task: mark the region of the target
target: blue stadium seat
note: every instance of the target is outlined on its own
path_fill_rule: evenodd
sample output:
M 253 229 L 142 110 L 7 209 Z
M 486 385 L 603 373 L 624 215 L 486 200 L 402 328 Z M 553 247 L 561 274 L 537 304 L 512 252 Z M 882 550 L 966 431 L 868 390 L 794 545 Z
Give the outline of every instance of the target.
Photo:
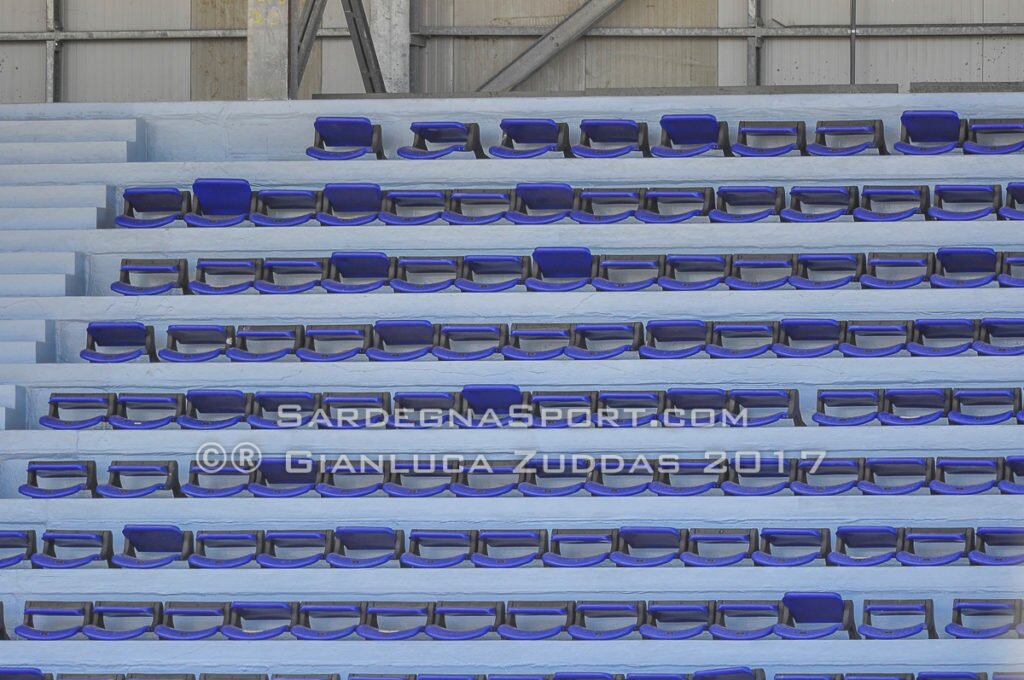
M 99 497 L 108 498 L 179 497 L 180 493 L 177 461 L 158 461 L 116 460 L 108 465 L 109 482 L 97 486 L 96 493 Z
M 328 276 L 320 285 L 329 293 L 365 293 L 374 291 L 390 283 L 395 271 L 395 262 L 385 254 L 380 252 L 333 252 L 330 259 L 330 268 Z
M 323 186 L 321 211 L 316 214 L 317 221 L 323 226 L 357 226 L 367 224 L 379 219 L 383 198 L 383 194 L 379 185 L 371 183 L 333 183 Z
M 82 633 L 87 639 L 102 641 L 119 641 L 136 639 L 152 635 L 155 627 L 163 621 L 163 605 L 159 602 L 114 602 L 104 601 L 93 604 L 93 620 L 82 628 Z
M 97 481 L 95 461 L 69 461 L 50 460 L 46 461 L 30 461 L 27 466 L 27 481 L 18 488 L 19 494 L 32 498 L 62 498 L 82 494 L 92 497 L 95 492 Z
M 619 567 L 646 567 L 661 566 L 676 561 L 687 543 L 688 531 L 670 527 L 656 526 L 624 526 L 618 530 L 618 543 L 615 550 L 610 555 L 610 560 Z
M 265 258 L 262 263 L 261 278 L 255 281 L 253 286 L 256 291 L 265 294 L 296 294 L 310 291 L 320 285 L 327 275 L 329 266 L 326 258 L 294 259 L 272 258 Z
M 476 539 L 476 531 L 444 530 L 423 530 L 413 529 L 409 534 L 409 547 L 400 557 L 400 564 L 405 567 L 422 568 L 442 568 L 453 567 L 466 562 L 475 549 Z
M 706 633 L 708 628 L 715 621 L 715 601 L 668 601 L 660 600 L 647 603 L 645 620 L 638 630 L 642 637 L 649 640 L 682 640 L 696 637 Z
M 813 223 L 840 220 L 851 215 L 860 202 L 857 186 L 793 186 L 790 190 L 790 206 L 780 211 L 780 218 L 782 222 Z
M 551 224 L 568 218 L 576 203 L 576 192 L 568 183 L 518 183 L 511 200 L 511 208 L 504 217 L 514 224 L 525 225 Z
M 336 528 L 333 533 L 334 539 L 333 550 L 326 557 L 326 561 L 331 567 L 348 569 L 377 567 L 396 562 L 405 550 L 405 536 L 402 530 L 380 527 L 342 526 Z
M 342 325 L 309 325 L 305 327 L 303 346 L 294 351 L 298 359 L 309 362 L 330 362 L 347 360 L 366 353 L 372 341 L 372 326 L 368 324 L 346 324 Z
M 532 256 L 533 264 L 530 277 L 526 279 L 525 284 L 528 290 L 538 292 L 556 292 L 576 290 L 590 284 L 596 273 L 598 257 L 592 255 L 589 249 L 577 247 L 539 247 L 534 250 Z
M 367 604 L 364 622 L 357 627 L 356 634 L 365 640 L 406 640 L 414 638 L 424 633 L 426 626 L 432 622 L 435 603 L 395 602 L 371 602 Z
M 799 528 L 763 528 L 760 532 L 760 548 L 751 555 L 753 563 L 759 566 L 781 567 L 804 566 L 814 564 L 823 564 L 831 550 L 830 543 L 830 533 L 828 529 Z M 802 620 L 797 615 L 797 621 Z
M 469 558 L 476 567 L 491 568 L 514 568 L 537 563 L 548 550 L 548 535 L 546 530 L 535 530 L 521 529 L 511 530 L 481 529 L 478 533 L 476 548 Z
M 712 326 L 712 333 L 710 342 L 706 345 L 705 350 L 710 357 L 723 359 L 750 358 L 761 355 L 769 351 L 778 339 L 778 324 L 774 322 L 714 322 Z
M 802 290 L 834 289 L 850 286 L 859 280 L 865 269 L 865 261 L 863 253 L 814 253 L 797 255 L 797 263 L 796 274 L 790 276 L 788 280 L 789 285 Z
M 468 465 L 463 465 L 455 482 L 451 483 L 449 489 L 456 497 L 478 498 L 502 496 L 517 491 L 519 483 L 525 480 L 527 474 L 520 469 L 520 460 L 488 460 L 485 465 L 478 461 L 473 461 Z M 463 410 L 468 409 L 463 396 Z M 460 414 L 460 419 L 466 417 Z
M 794 640 L 822 639 L 839 637 L 847 639 L 858 639 L 853 613 L 853 603 L 849 600 L 845 600 L 836 592 L 786 592 L 781 600 L 785 610 L 784 621 L 775 625 L 774 634 L 783 639 Z
M 568 127 L 566 123 L 544 118 L 504 118 L 500 123 L 502 135 L 500 144 L 489 147 L 490 157 L 506 159 L 534 158 L 550 154 L 556 156 L 560 154 L 568 159 L 573 156 L 570 148 Z
M 643 327 L 640 322 L 618 324 L 582 323 L 574 325 L 570 344 L 564 351 L 565 356 L 578 360 L 611 359 L 629 352 L 637 352 L 643 340 Z
M 599 291 L 626 292 L 648 289 L 656 284 L 664 271 L 664 256 L 632 255 L 601 255 L 598 259 L 598 265 L 596 275 L 592 282 L 595 289 Z
M 740 121 L 737 130 L 737 141 L 732 146 L 733 154 L 743 157 L 771 157 L 787 155 L 795 152 L 800 155 L 806 155 L 806 130 L 804 121 Z
M 572 152 L 576 157 L 609 159 L 631 154 L 650 155 L 647 123 L 626 119 L 609 118 L 605 119 L 583 119 L 580 123 L 580 142 L 571 146 Z
M 617 543 L 617 530 L 593 529 L 553 529 L 550 535 L 550 550 L 542 556 L 542 561 L 546 567 L 589 567 L 596 566 L 608 560 Z
M 704 670 L 696 671 L 690 675 L 691 680 L 765 680 L 765 675 L 762 669 L 753 669 L 743 666 Z
M 434 606 L 432 621 L 425 629 L 426 636 L 433 640 L 456 641 L 483 639 L 497 639 L 497 629 L 504 621 L 504 602 L 473 602 L 459 601 L 455 602 L 441 601 Z M 477 680 L 471 676 L 430 676 L 437 680 Z
M 862 188 L 861 195 L 861 205 L 852 211 L 854 221 L 879 222 L 887 222 L 914 219 L 925 219 L 930 206 L 929 189 L 928 185 L 909 186 L 869 185 Z
M 967 138 L 967 119 L 961 119 L 955 111 L 945 110 L 906 110 L 901 116 L 901 126 L 900 141 L 894 144 L 893 148 L 901 153 L 911 155 L 934 155 L 947 153 L 961 147 Z
M 4 680 L 53 680 L 53 675 L 50 673 L 45 673 L 36 668 L 4 666 L 0 668 L 0 677 Z M 7 639 L 5 635 L 1 639 Z
M 160 640 L 200 640 L 218 636 L 222 628 L 228 622 L 227 603 L 204 602 L 167 602 L 164 607 L 162 623 L 154 627 L 154 632 Z
M 92 622 L 92 602 L 52 601 L 26 601 L 23 610 L 23 622 L 14 629 L 14 633 L 22 640 L 41 641 L 65 640 L 79 636 L 83 627 Z
M 1005 220 L 1024 220 L 1024 182 L 1008 182 L 1006 189 L 1005 205 L 998 212 L 999 217 Z
M 734 415 L 730 424 L 745 427 L 756 427 L 774 425 L 804 426 L 800 412 L 798 391 L 790 389 L 734 389 L 729 392 L 729 410 Z
M 149 569 L 169 566 L 176 563 L 180 566 L 187 566 L 187 560 L 193 549 L 193 536 L 191 531 L 184 531 L 175 526 L 166 524 L 131 524 L 124 526 L 122 533 L 124 537 L 124 548 L 122 552 L 111 557 L 110 564 L 114 567 L 138 569 Z
M 898 426 L 917 426 L 941 422 L 948 416 L 951 394 L 949 389 L 939 388 L 890 388 L 885 390 L 883 408 L 878 415 L 878 419 L 883 425 Z
M 996 566 L 1006 566 L 1024 564 L 1024 527 L 978 527 L 975 532 L 975 547 L 968 554 L 971 565 Z
M 319 405 L 331 422 L 318 421 L 317 426 L 324 429 L 361 429 L 371 427 L 385 427 L 391 411 L 391 399 L 389 393 L 322 393 Z
M 913 323 L 912 341 L 905 346 L 912 356 L 928 356 L 932 357 L 955 356 L 971 350 L 978 336 L 978 322 L 970 319 L 919 319 Z
M 989 248 L 965 247 L 944 247 L 937 250 L 935 256 L 935 271 L 930 277 L 931 286 L 937 288 L 977 288 L 995 283 L 1001 269 L 1000 256 L 993 250 Z
M 729 469 L 728 478 L 721 486 L 724 493 L 730 496 L 764 496 L 778 494 L 788 489 L 790 483 L 796 479 L 796 459 L 783 457 L 777 454 L 772 454 L 747 460 L 738 452 Z M 730 395 L 734 395 L 739 391 L 735 390 Z
M 414 136 L 412 145 L 399 147 L 396 154 L 405 159 L 438 159 L 454 154 L 471 154 L 476 158 L 487 158 L 481 146 L 479 126 L 477 123 L 465 123 L 453 121 L 438 121 L 434 122 L 414 122 L 409 126 Z
M 508 341 L 508 327 L 504 324 L 438 324 L 436 341 L 431 349 L 431 354 L 439 360 L 452 361 L 482 360 L 495 356 Z
M 154 394 L 122 393 L 117 395 L 115 413 L 108 417 L 108 422 L 114 429 L 147 430 L 157 429 L 175 423 L 177 418 L 185 414 L 185 397 L 181 394 Z
M 639 357 L 647 359 L 680 359 L 694 356 L 703 351 L 709 341 L 710 325 L 705 322 L 696 320 L 653 320 L 646 323 L 646 342 L 638 348 Z
M 257 193 L 255 208 L 248 219 L 256 226 L 277 227 L 299 226 L 307 223 L 313 219 L 319 210 L 320 200 L 317 192 L 306 190 L 262 190 Z
M 577 189 L 576 194 L 576 208 L 570 212 L 571 219 L 582 224 L 611 224 L 635 217 L 636 211 L 642 207 L 642 191 L 637 189 Z
M 658 391 L 622 391 L 600 390 L 596 396 L 595 410 L 591 417 L 592 422 L 599 427 L 643 427 L 655 422 L 659 417 L 662 410 L 662 393 Z
M 938 637 L 935 630 L 932 599 L 910 600 L 888 600 L 866 599 L 863 604 L 862 613 L 862 623 L 857 629 L 862 637 L 872 640 L 888 640 L 921 637 L 933 639 Z
M 572 426 L 578 427 L 591 421 L 596 405 L 596 393 L 585 391 L 536 391 L 530 393 L 528 402 L 530 414 L 527 425 L 531 427 L 548 428 L 564 428 Z
M 993 425 L 1006 422 L 1015 423 L 1021 410 L 1021 390 L 1017 388 L 991 389 L 978 388 L 953 388 L 952 399 L 948 419 L 951 424 L 964 425 Z
M 440 219 L 448 204 L 446 192 L 431 190 L 398 190 L 385 192 L 379 219 L 386 224 L 402 226 L 419 225 L 430 223 Z
M 714 205 L 714 190 L 710 187 L 696 187 L 692 188 L 649 188 L 644 193 L 641 208 L 634 213 L 638 221 L 651 224 L 674 224 L 697 218 L 706 218 Z
M 965 559 L 974 546 L 973 528 L 917 528 L 909 527 L 905 529 L 903 549 L 897 552 L 896 560 L 905 566 L 936 566 L 953 564 Z
M 259 601 L 261 602 L 231 602 L 228 606 L 228 622 L 221 627 L 221 634 L 230 640 L 267 640 L 286 635 L 297 622 L 298 617 L 297 613 L 298 603 Z
M 788 284 L 791 277 L 797 274 L 796 263 L 796 255 L 788 254 L 744 254 L 735 256 L 732 262 L 732 273 L 724 278 L 725 283 L 732 290 L 766 290 L 779 288 Z
M 183 218 L 191 209 L 191 194 L 174 187 L 129 187 L 124 190 L 123 195 L 124 210 L 122 214 L 115 217 L 115 224 L 122 228 L 145 229 L 165 226 Z
M 398 429 L 421 429 L 450 427 L 455 416 L 460 411 L 459 394 L 455 392 L 442 391 L 432 392 L 395 392 L 392 396 L 392 414 L 387 423 L 387 428 Z M 396 486 L 401 484 L 401 478 L 406 474 L 406 463 L 398 462 L 393 465 L 393 481 Z M 407 470 L 414 475 L 428 472 L 418 467 Z M 390 485 L 385 485 L 385 491 L 390 492 Z M 417 489 L 414 493 L 418 494 L 422 492 Z
M 963 154 L 980 154 L 991 155 L 1015 153 L 1024 149 L 1024 119 L 1018 118 L 972 118 L 967 123 L 967 137 L 963 144 Z
M 529 257 L 506 255 L 467 255 L 462 258 L 462 270 L 455 282 L 456 288 L 463 292 L 498 292 L 512 289 L 523 284 L 530 273 L 531 263 Z
M 291 634 L 299 640 L 339 640 L 352 636 L 363 617 L 363 605 L 358 602 L 299 602 L 297 623 L 291 627 Z
M 39 424 L 46 428 L 62 430 L 77 430 L 90 428 L 107 423 L 109 419 L 116 411 L 116 395 L 108 393 L 52 393 L 48 399 L 48 414 L 39 418 Z M 72 420 L 66 417 L 73 413 L 81 416 Z
M 308 425 L 312 419 L 317 407 L 317 397 L 311 392 L 270 392 L 254 392 L 252 400 L 252 412 L 245 420 L 254 429 L 285 429 L 301 427 Z M 283 412 L 286 416 L 283 420 L 278 417 L 278 412 Z
M 959 221 L 978 220 L 990 217 L 995 220 L 1002 205 L 1002 189 L 1000 185 L 935 185 L 933 192 L 933 204 L 926 213 L 930 219 Z
M 256 563 L 263 568 L 288 569 L 308 567 L 316 565 L 331 552 L 333 544 L 333 535 L 330 531 L 308 530 L 296 530 L 268 530 L 264 532 L 264 540 L 261 553 L 256 556 Z
M 718 489 L 727 478 L 728 472 L 727 467 L 714 465 L 714 461 L 705 459 L 695 460 L 658 460 L 656 480 L 650 484 L 650 491 L 659 496 L 684 496 L 697 495 Z
M 680 559 L 686 566 L 699 567 L 714 567 L 735 565 L 750 559 L 753 553 L 757 549 L 758 535 L 756 529 L 711 529 L 695 528 L 690 531 L 686 550 L 680 554 Z
M 367 357 L 373 361 L 405 361 L 417 359 L 429 355 L 436 344 L 437 330 L 429 321 L 419 320 L 386 320 L 375 322 L 372 346 L 366 350 Z
M 194 389 L 186 393 L 186 403 L 185 414 L 177 418 L 177 423 L 182 429 L 197 430 L 216 430 L 229 428 L 244 423 L 253 410 L 252 395 L 236 390 L 208 389 Z
M 138 259 L 126 258 L 121 260 L 119 271 L 119 280 L 112 283 L 110 287 L 113 292 L 123 295 L 134 296 L 159 295 L 176 289 L 185 294 L 188 280 L 188 262 L 184 259 Z
M 881 390 L 859 389 L 824 389 L 818 391 L 816 411 L 811 417 L 814 422 L 822 426 L 856 426 L 875 422 L 883 408 L 883 394 Z
M 791 491 L 797 496 L 828 496 L 844 494 L 855 489 L 858 482 L 863 479 L 863 458 L 822 458 L 818 459 L 814 458 L 802 458 L 797 463 L 797 479 L 790 484 Z
M 650 491 L 650 485 L 657 480 L 657 463 L 642 457 L 594 461 L 592 477 L 584 484 L 584 489 L 593 496 L 630 496 L 642 494 Z
M 981 356 L 1018 356 L 1024 354 L 1024 318 L 982 318 L 979 323 L 978 338 L 972 344 L 972 349 Z
M 30 560 L 36 549 L 36 532 L 31 530 L 0 530 L 0 569 L 14 567 Z
M 838 349 L 844 356 L 857 358 L 891 356 L 904 351 L 912 336 L 912 324 L 907 321 L 849 321 L 846 327 L 845 341 L 839 344 Z
M 304 328 L 300 325 L 240 325 L 235 334 L 235 346 L 226 349 L 226 357 L 232 361 L 243 362 L 266 362 L 294 356 L 304 343 Z
M 731 156 L 728 122 L 718 120 L 713 114 L 665 114 L 660 119 L 661 133 L 660 144 L 651 146 L 650 151 L 652 156 L 666 158 L 691 157 L 718 150 L 725 156 Z
M 645 603 L 641 601 L 633 602 L 583 601 L 576 603 L 574 610 L 574 622 L 566 629 L 571 638 L 576 640 L 599 641 L 616 640 L 633 636 L 645 620 Z
M 211 295 L 223 295 L 244 293 L 252 288 L 256 282 L 263 278 L 262 271 L 263 260 L 259 258 L 229 259 L 199 258 L 195 266 L 195 278 L 188 283 L 188 291 L 194 294 Z
M 928 486 L 934 475 L 932 458 L 866 458 L 864 479 L 858 483 L 858 490 L 867 495 L 904 495 L 914 493 Z
M 709 628 L 710 635 L 717 640 L 755 640 L 767 638 L 775 634 L 776 626 L 785 624 L 785 608 L 779 600 L 737 600 L 735 601 L 718 601 L 716 608 L 716 621 Z
M 817 121 L 814 136 L 814 142 L 806 144 L 807 154 L 814 156 L 850 156 L 874 149 L 878 155 L 884 155 L 888 153 L 884 136 L 884 125 L 880 119 L 871 120 L 849 120 Z
M 861 288 L 876 289 L 899 289 L 912 288 L 928 282 L 935 266 L 933 253 L 872 253 L 868 254 L 865 274 L 860 277 Z
M 989 639 L 1003 637 L 1017 637 L 1017 627 L 1022 623 L 1021 599 L 981 599 L 955 598 L 952 607 L 952 620 L 945 628 L 946 633 L 956 639 Z
M 770 348 L 777 356 L 785 358 L 811 358 L 828 356 L 836 351 L 840 342 L 844 339 L 845 323 L 831 319 L 791 318 L 782 320 L 777 324 L 778 331 L 777 340 Z
M 442 460 L 412 461 L 394 461 L 391 466 L 391 474 L 389 480 L 383 484 L 383 489 L 386 494 L 393 497 L 419 497 L 440 495 L 448 492 L 451 483 L 457 480 L 459 469 Z M 396 412 L 400 407 L 396 403 Z M 453 393 L 437 393 L 448 395 Z
M 513 384 L 499 385 L 465 385 L 461 392 L 462 412 L 458 420 L 459 427 L 468 428 L 485 428 L 504 427 L 511 423 L 514 417 L 520 422 L 519 418 L 529 410 L 528 403 L 529 395 Z
M 442 291 L 452 286 L 459 276 L 461 269 L 461 257 L 417 257 L 399 256 L 396 261 L 395 273 L 389 284 L 395 292 L 406 293 L 429 293 Z
M 997 279 L 1000 286 L 1018 288 L 1024 287 L 1024 252 L 1006 252 L 1001 253 L 1002 265 L 1001 271 Z
M 250 218 L 250 214 L 256 211 L 256 194 L 245 179 L 199 178 L 193 184 L 192 191 L 194 198 L 192 210 L 184 215 L 184 220 L 189 227 L 211 228 L 235 226 Z
M 567 629 L 575 619 L 573 602 L 553 601 L 510 601 L 506 603 L 505 621 L 497 630 L 502 639 L 519 641 L 552 639 L 567 636 Z
M 264 537 L 262 531 L 232 530 L 234 531 L 197 531 L 194 538 L 195 552 L 187 558 L 191 568 L 217 569 L 238 568 L 254 563 L 257 555 L 263 553 Z
M 112 537 L 110 531 L 81 531 L 47 530 L 41 534 L 42 546 L 41 550 L 31 556 L 30 561 L 34 568 L 57 569 L 75 569 L 98 563 L 107 563 L 112 555 Z
M 306 154 L 314 159 L 323 160 L 350 160 L 372 154 L 378 159 L 385 159 L 381 135 L 381 126 L 364 117 L 318 117 L 314 123 L 315 136 L 314 145 L 307 148 Z
M 722 284 L 726 278 L 732 274 L 732 255 L 670 254 L 665 257 L 665 275 L 658 278 L 658 284 L 664 290 L 675 291 L 704 290 L 714 288 Z
M 223 356 L 228 348 L 234 346 L 234 337 L 235 331 L 233 326 L 209 325 L 170 325 L 167 329 L 166 348 L 158 349 L 157 356 L 162 360 L 171 362 L 190 363 L 209 361 Z
M 669 388 L 665 393 L 665 407 L 661 419 L 663 425 L 674 427 L 709 427 L 723 422 L 730 408 L 726 391 L 716 388 Z
M 80 358 L 92 363 L 124 363 L 145 357 L 150 361 L 156 361 L 157 357 L 155 348 L 153 327 L 137 322 L 90 322 L 87 327 L 86 348 L 80 351 Z
M 504 218 L 511 206 L 512 194 L 507 191 L 500 191 L 481 189 L 459 189 L 449 192 L 447 205 L 440 217 L 452 225 L 475 225 L 490 224 Z
M 289 456 L 279 456 L 261 455 L 257 467 L 257 481 L 249 483 L 248 490 L 254 497 L 289 498 L 296 497 L 312 492 L 320 479 L 320 466 L 314 458 L 295 455 Z
M 1016 455 L 1012 456 L 1007 456 L 1004 460 L 1004 465 L 1005 479 L 999 483 L 999 488 L 1002 493 L 1007 494 L 1020 494 L 1024 493 L 1024 456 Z M 1018 415 L 1018 421 L 1024 421 L 1024 415 Z
M 717 190 L 717 206 L 707 214 L 711 222 L 734 223 L 745 223 L 754 222 L 768 218 L 777 218 L 784 207 L 785 192 L 781 186 L 720 186 Z
M 831 566 L 877 566 L 892 561 L 903 547 L 904 529 L 887 526 L 876 526 L 857 525 L 853 526 L 839 526 L 836 530 L 835 549 L 827 555 L 827 561 Z

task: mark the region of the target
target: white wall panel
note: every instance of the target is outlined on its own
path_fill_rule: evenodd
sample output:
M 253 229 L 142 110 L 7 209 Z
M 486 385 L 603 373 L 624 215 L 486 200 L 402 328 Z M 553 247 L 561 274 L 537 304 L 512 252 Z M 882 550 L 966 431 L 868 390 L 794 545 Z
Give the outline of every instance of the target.
M 0 43 L 0 104 L 21 103 L 33 103 L 45 101 L 45 45 L 41 43 L 9 43 Z
M 62 15 L 64 27 L 68 30 L 186 29 L 190 27 L 191 9 L 191 0 L 58 0 L 62 2 Z
M 190 99 L 190 42 L 181 40 L 162 40 L 158 41 L 123 41 L 71 42 L 64 44 L 62 51 L 62 100 L 80 102 L 137 101 L 177 101 Z
M 862 84 L 879 83 L 897 83 L 904 91 L 911 82 L 958 82 L 981 81 L 983 73 L 982 42 L 980 38 L 873 38 L 857 40 L 857 82 Z
M 0 30 L 9 31 L 41 31 L 45 30 L 46 17 L 45 0 L 0 0 Z
M 845 39 L 823 39 L 819 38 L 791 39 L 779 38 L 765 41 L 762 50 L 762 83 L 767 85 L 849 84 L 849 41 Z

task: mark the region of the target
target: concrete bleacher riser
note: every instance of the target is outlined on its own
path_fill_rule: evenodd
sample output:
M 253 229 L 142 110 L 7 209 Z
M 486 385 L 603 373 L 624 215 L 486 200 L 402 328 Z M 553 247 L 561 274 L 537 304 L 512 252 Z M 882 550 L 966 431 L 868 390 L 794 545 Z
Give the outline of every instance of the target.
M 492 460 L 538 454 L 666 454 L 700 458 L 708 451 L 821 452 L 837 457 L 1003 457 L 1022 454 L 1022 426 L 820 427 L 809 421 L 818 387 L 1024 387 L 1024 363 L 1018 358 L 981 356 L 651 361 L 632 358 L 601 361 L 337 362 L 87 364 L 79 357 L 90 321 L 139 321 L 152 326 L 160 349 L 169 324 L 340 324 L 422 318 L 436 323 L 605 322 L 664 319 L 763 320 L 802 317 L 852 320 L 1023 317 L 1022 293 L 1009 288 L 880 290 L 498 293 L 236 295 L 125 297 L 111 292 L 122 258 L 188 258 L 192 270 L 198 257 L 329 256 L 332 251 L 382 251 L 392 255 L 528 254 L 537 246 L 583 246 L 598 254 L 932 251 L 943 246 L 981 246 L 1003 251 L 1022 251 L 1019 224 L 1006 221 L 784 224 L 651 224 L 452 225 L 193 229 L 180 223 L 147 231 L 113 228 L 126 186 L 166 185 L 187 189 L 198 177 L 238 177 L 262 188 L 321 188 L 327 182 L 372 181 L 386 189 L 511 187 L 523 181 L 561 181 L 576 187 L 992 183 L 1021 182 L 1021 156 L 697 158 L 317 162 L 304 156 L 318 115 L 364 115 L 383 125 L 387 158 L 410 140 L 409 123 L 419 120 L 479 121 L 484 148 L 497 142 L 501 117 L 547 117 L 568 122 L 574 139 L 580 118 L 619 115 L 648 121 L 655 140 L 662 112 L 712 112 L 735 128 L 739 120 L 788 119 L 883 119 L 891 147 L 903 109 L 950 109 L 949 94 L 499 98 L 0 106 L 0 530 L 111 530 L 119 552 L 124 524 L 173 524 L 184 529 L 327 529 L 350 524 L 410 529 L 684 527 L 836 527 L 847 524 L 942 527 L 1020 527 L 1019 502 L 1009 495 L 941 496 L 734 497 L 396 498 L 83 498 L 36 500 L 18 494 L 29 461 L 93 460 L 102 484 L 112 461 L 174 460 L 184 473 L 200 446 L 250 444 L 265 454 L 481 454 Z M 0 571 L 0 600 L 9 634 L 18 623 L 26 600 L 254 601 L 575 599 L 580 600 L 777 599 L 786 591 L 835 591 L 854 601 L 857 623 L 864 598 L 933 598 L 940 636 L 956 597 L 1022 597 L 1022 568 L 957 565 L 938 567 L 791 567 L 512 569 L 217 570 L 11 569 Z M 202 641 L 0 641 L 0 665 L 38 666 L 49 672 L 546 673 L 561 670 L 650 673 L 747 664 L 774 672 L 1010 671 L 1020 667 L 1020 640 L 946 640 L 867 641 L 533 641 L 410 642 L 406 644 Z M 183 392 L 201 386 L 246 390 L 371 391 L 453 390 L 480 383 L 514 383 L 525 389 L 788 387 L 798 389 L 806 427 L 457 430 L 254 430 L 52 431 L 38 425 L 51 392 Z M 1021 117 L 1024 93 L 958 95 L 952 107 L 970 117 Z

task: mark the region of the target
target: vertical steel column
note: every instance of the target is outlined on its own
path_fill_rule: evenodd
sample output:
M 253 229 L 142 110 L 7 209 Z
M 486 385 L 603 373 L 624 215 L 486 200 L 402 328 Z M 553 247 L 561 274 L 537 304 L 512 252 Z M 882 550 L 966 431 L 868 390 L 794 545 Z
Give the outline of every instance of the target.
M 747 85 L 751 87 L 761 85 L 761 59 L 762 37 L 747 37 Z M 747 24 L 748 28 L 759 28 L 763 26 L 762 15 L 762 5 L 761 0 L 748 0 Z
M 341 0 L 351 39 L 364 85 L 365 93 L 383 93 L 387 92 L 383 77 L 374 47 L 373 39 L 363 5 L 361 0 Z
M 281 100 L 289 98 L 289 13 L 288 0 L 248 0 L 247 62 L 247 99 L 252 100 Z
M 857 0 L 850 0 L 850 34 L 849 43 L 850 59 L 849 82 L 852 85 L 856 84 L 856 45 L 857 23 Z
M 60 60 L 60 42 L 54 38 L 46 40 L 45 99 L 47 103 L 59 102 L 61 85 L 60 76 L 61 67 Z M 53 34 L 63 29 L 60 13 L 60 0 L 46 0 L 46 31 Z
M 301 85 L 303 75 L 315 44 L 316 37 L 321 25 L 324 12 L 327 4 L 327 0 L 306 0 L 299 13 L 299 3 L 303 0 L 290 0 L 289 73 L 289 98 L 296 98 Z

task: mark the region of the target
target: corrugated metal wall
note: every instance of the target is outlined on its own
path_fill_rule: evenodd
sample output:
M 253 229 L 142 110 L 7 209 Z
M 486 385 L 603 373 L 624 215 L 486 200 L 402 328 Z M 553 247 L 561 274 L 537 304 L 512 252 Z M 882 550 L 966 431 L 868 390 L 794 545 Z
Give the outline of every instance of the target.
M 60 54 L 62 69 L 60 99 L 67 101 L 141 101 L 243 99 L 246 91 L 245 42 L 239 39 L 66 42 Z M 738 85 L 746 84 L 746 40 L 736 39 L 585 37 L 563 52 L 517 88 L 521 91 L 563 92 L 609 88 Z M 897 83 L 904 87 L 912 81 L 1019 81 L 1024 57 L 1024 37 L 859 38 L 857 44 L 856 82 L 861 83 Z M 246 28 L 247 0 L 61 0 L 66 30 Z M 411 50 L 413 91 L 442 93 L 472 91 L 531 44 L 531 37 L 439 37 Z M 455 26 L 552 26 L 584 0 L 410 0 L 414 25 Z M 843 38 L 766 39 L 763 50 L 762 79 L 768 85 L 844 84 L 849 83 L 849 41 Z M 858 0 L 857 22 L 862 25 L 880 24 L 1024 22 L 1024 0 Z M 748 0 L 626 0 L 597 25 L 604 27 L 746 26 Z M 41 43 L 4 43 L 0 37 L 0 103 L 39 102 L 45 97 L 45 46 Z M 321 38 L 313 52 L 300 94 L 361 92 L 363 87 L 348 38 Z M 849 0 L 762 0 L 766 26 L 848 25 Z M 0 32 L 45 30 L 45 0 L 0 0 Z M 340 2 L 329 2 L 323 26 L 345 28 Z M 372 16 L 375 0 L 365 0 L 367 10 Z

